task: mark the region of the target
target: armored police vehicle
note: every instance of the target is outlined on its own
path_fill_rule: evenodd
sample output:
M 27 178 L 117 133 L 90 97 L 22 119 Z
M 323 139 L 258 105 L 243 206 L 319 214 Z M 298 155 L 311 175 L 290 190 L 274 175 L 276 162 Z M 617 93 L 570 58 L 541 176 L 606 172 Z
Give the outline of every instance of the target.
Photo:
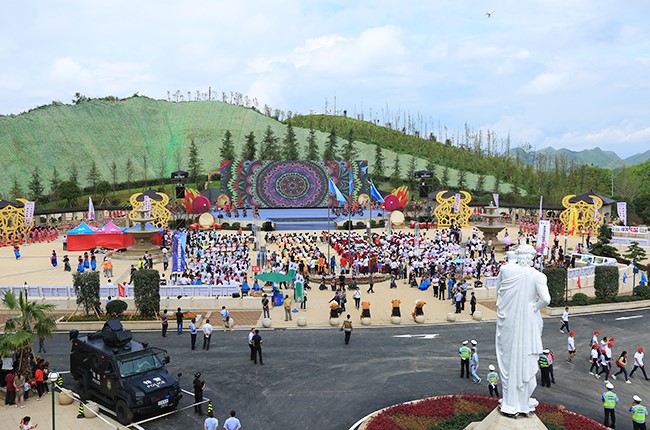
M 119 320 L 107 321 L 102 330 L 86 336 L 79 336 L 78 330 L 71 330 L 69 336 L 72 343 L 70 358 L 70 366 L 72 377 L 77 381 L 81 397 L 85 399 L 93 399 L 114 409 L 118 420 L 123 424 L 131 424 L 135 415 L 148 415 L 175 408 L 183 395 L 178 380 L 167 372 L 165 366 L 170 360 L 164 349 L 150 347 L 145 343 L 133 341 L 130 330 L 124 330 Z

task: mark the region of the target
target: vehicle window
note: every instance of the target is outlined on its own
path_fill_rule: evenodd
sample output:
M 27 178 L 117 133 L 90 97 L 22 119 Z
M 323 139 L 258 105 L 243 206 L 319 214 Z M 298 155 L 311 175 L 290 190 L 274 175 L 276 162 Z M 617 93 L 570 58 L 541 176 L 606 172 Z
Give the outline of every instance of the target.
M 162 367 L 162 363 L 156 354 L 152 354 L 150 355 L 142 356 L 118 361 L 119 372 L 121 377 L 126 377 Z

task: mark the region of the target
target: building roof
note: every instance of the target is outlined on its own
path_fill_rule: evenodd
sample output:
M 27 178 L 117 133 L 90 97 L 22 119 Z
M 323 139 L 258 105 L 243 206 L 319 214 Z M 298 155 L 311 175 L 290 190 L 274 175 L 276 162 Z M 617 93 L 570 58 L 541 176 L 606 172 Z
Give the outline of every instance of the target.
M 590 191 L 591 192 L 584 193 L 576 196 L 568 200 L 572 203 L 576 203 L 580 201 L 586 202 L 588 203 L 592 203 L 592 196 L 595 196 L 601 199 L 603 203 L 603 206 L 607 206 L 615 204 L 617 201 L 597 193 Z

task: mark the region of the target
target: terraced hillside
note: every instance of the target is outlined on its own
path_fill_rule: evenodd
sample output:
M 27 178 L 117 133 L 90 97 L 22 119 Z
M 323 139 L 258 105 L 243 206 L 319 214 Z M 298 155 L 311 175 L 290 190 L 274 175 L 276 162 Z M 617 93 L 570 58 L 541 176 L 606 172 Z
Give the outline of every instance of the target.
M 37 169 L 48 184 L 55 165 L 62 179 L 67 179 L 72 165 L 78 167 L 80 185 L 88 185 L 87 173 L 91 160 L 95 160 L 104 179 L 110 179 L 110 165 L 115 161 L 121 170 L 117 182 L 126 182 L 124 167 L 130 157 L 135 168 L 134 180 L 143 179 L 145 163 L 148 178 L 155 178 L 179 168 L 186 169 L 191 139 L 195 140 L 206 172 L 218 168 L 220 161 L 219 150 L 226 129 L 231 132 L 237 155 L 241 153 L 245 135 L 253 131 L 259 144 L 268 125 L 280 139 L 285 135 L 286 125 L 252 109 L 216 101 L 204 101 L 177 103 L 136 96 L 122 100 L 87 100 L 74 105 L 54 104 L 38 108 L 23 114 L 0 117 L 0 150 L 3 155 L 4 174 L 0 178 L 0 193 L 7 198 L 15 177 L 24 191 L 33 173 Z M 372 167 L 376 145 L 356 141 L 360 159 L 368 159 Z M 389 176 L 392 171 L 397 148 L 385 147 L 379 142 L 383 149 Z M 294 127 L 303 154 L 309 129 Z M 403 175 L 408 169 L 412 156 L 403 154 L 400 158 Z M 328 134 L 317 130 L 317 140 L 322 150 Z M 477 176 L 471 173 L 466 176 L 470 189 L 476 182 Z M 487 176 L 484 187 L 491 191 L 495 179 Z M 426 160 L 416 157 L 416 169 L 426 167 Z M 457 172 L 453 169 L 449 169 L 450 183 L 455 183 Z M 510 186 L 502 183 L 502 192 L 507 192 Z M 435 172 L 440 177 L 442 168 Z

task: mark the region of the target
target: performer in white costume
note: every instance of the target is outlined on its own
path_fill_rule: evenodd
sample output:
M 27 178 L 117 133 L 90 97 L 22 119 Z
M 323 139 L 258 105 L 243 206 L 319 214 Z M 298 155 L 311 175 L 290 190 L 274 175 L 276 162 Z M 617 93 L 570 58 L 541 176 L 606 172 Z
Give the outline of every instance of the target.
M 538 368 L 538 358 L 544 348 L 541 339 L 543 325 L 540 310 L 551 302 L 546 276 L 532 267 L 536 252 L 531 245 L 522 245 L 501 269 L 497 281 L 497 304 L 496 353 L 502 380 L 503 396 L 501 402 L 501 413 L 512 415 L 532 413 L 539 403 L 531 396 L 536 387 L 536 375 Z

